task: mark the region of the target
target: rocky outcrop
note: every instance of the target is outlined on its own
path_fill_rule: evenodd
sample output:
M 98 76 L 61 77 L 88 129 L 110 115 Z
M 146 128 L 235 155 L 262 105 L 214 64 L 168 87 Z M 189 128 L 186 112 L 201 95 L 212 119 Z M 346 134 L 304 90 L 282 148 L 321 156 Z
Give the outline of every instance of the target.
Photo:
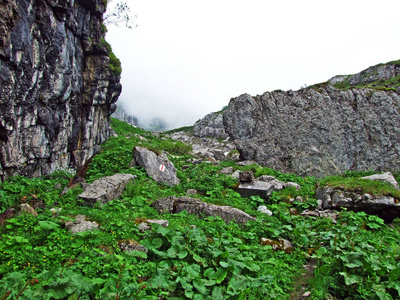
M 237 223 L 246 223 L 251 220 L 255 221 L 256 219 L 248 214 L 239 209 L 228 206 L 223 206 L 206 203 L 198 199 L 185 196 L 180 197 L 176 197 L 172 196 L 156 200 L 152 203 L 152 207 L 156 209 L 159 213 L 178 213 L 185 210 L 190 214 L 207 217 L 208 216 L 217 216 L 222 218 L 226 222 L 233 221 Z
M 29 176 L 36 176 L 50 173 L 56 169 L 79 166 L 99 149 L 99 145 L 110 136 L 110 116 L 114 110 L 116 101 L 121 91 L 120 77 L 114 65 L 116 60 L 110 61 L 109 54 L 111 49 L 104 39 L 102 20 L 105 9 L 105 0 L 4 0 L 0 5 L 0 64 L 0 174 L 2 178 L 17 174 Z
M 399 200 L 390 195 L 372 195 L 367 193 L 363 193 L 361 189 L 357 190 L 351 190 L 340 187 L 330 186 L 323 187 L 319 187 L 316 192 L 317 199 L 322 200 L 322 208 L 327 209 L 338 209 L 345 208 L 356 212 L 361 211 L 370 214 L 376 214 L 388 222 L 390 222 L 395 218 L 400 217 L 400 207 Z
M 309 175 L 320 177 L 340 173 L 349 170 L 357 171 L 364 170 L 398 170 L 400 165 L 400 95 L 391 90 L 387 91 L 367 88 L 340 90 L 328 85 L 318 87 L 311 87 L 297 91 L 280 91 L 268 92 L 256 97 L 245 94 L 233 99 L 224 113 L 224 121 L 225 129 L 233 140 L 237 140 L 236 146 L 244 158 L 256 161 L 260 164 L 284 172 L 294 173 L 302 176 Z
M 223 117 L 222 112 L 214 112 L 207 115 L 203 118 L 197 121 L 194 125 L 193 131 L 193 135 L 199 137 L 205 137 L 222 138 L 224 139 L 228 137 L 227 133 L 225 131 L 223 123 Z
M 139 125 L 139 121 L 138 120 L 135 116 L 129 115 L 121 105 L 117 104 L 116 110 L 115 111 L 111 116 L 117 119 L 125 122 L 129 124 L 134 126 L 138 126 Z

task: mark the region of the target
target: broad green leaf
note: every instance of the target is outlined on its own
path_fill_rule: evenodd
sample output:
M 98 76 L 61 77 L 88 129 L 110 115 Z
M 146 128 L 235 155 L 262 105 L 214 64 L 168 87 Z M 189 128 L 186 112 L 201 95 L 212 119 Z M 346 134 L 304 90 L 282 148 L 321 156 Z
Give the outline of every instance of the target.
M 146 253 L 142 251 L 132 251 L 128 254 L 131 256 L 138 257 L 146 259 L 148 258 L 147 253 Z
M 44 229 L 48 229 L 48 230 L 52 229 L 56 229 L 60 226 L 58 224 L 51 221 L 39 221 L 38 223 L 40 227 L 42 227 Z
M 218 269 L 215 275 L 215 279 L 217 283 L 218 284 L 219 284 L 226 278 L 228 271 L 228 269 L 222 268 L 218 268 Z
M 193 282 L 194 287 L 202 294 L 204 295 L 208 294 L 208 290 L 205 285 L 204 282 L 204 280 L 200 279 L 195 279 Z
M 188 251 L 185 249 L 181 249 L 177 254 L 179 259 L 183 259 L 184 258 L 188 255 Z
M 210 278 L 208 279 L 215 278 L 215 274 L 216 272 L 213 268 L 209 268 L 204 272 L 204 276 Z
M 188 291 L 192 291 L 193 289 L 193 288 L 192 284 L 189 283 L 184 279 L 180 277 L 177 277 L 175 281 L 178 283 L 180 283 L 184 289 Z
M 345 284 L 347 285 L 351 285 L 357 283 L 359 283 L 363 281 L 363 278 L 360 276 L 349 274 L 345 272 L 340 272 L 339 274 L 343 276 L 344 276 L 345 280 Z
M 231 265 L 229 263 L 224 261 L 220 261 L 220 263 L 219 263 L 221 267 L 226 268 L 227 268 Z
M 354 261 L 350 263 L 346 263 L 345 266 L 349 268 L 354 268 L 361 267 L 363 266 L 363 262 L 359 260 L 354 260 Z
M 215 300 L 222 300 L 226 299 L 224 297 L 224 287 L 222 286 L 215 286 L 212 292 L 212 299 Z
M 200 274 L 200 266 L 195 264 L 192 264 L 187 266 L 186 265 L 185 269 L 189 276 L 193 279 L 197 278 Z

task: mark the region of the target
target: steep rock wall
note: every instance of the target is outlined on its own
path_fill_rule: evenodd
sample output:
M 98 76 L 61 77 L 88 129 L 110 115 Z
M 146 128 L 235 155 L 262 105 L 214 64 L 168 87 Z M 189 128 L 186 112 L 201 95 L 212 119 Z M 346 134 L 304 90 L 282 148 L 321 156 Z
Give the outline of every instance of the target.
M 206 137 L 223 138 L 227 138 L 228 136 L 224 129 L 223 118 L 222 112 L 215 112 L 208 114 L 204 117 L 196 122 L 193 129 L 193 134 L 198 137 Z
M 263 165 L 285 172 L 295 173 L 301 175 L 312 175 L 318 177 L 340 173 L 349 170 L 400 170 L 400 98 L 398 93 L 391 90 L 383 91 L 367 88 L 352 88 L 345 90 L 339 90 L 328 84 L 317 88 L 312 87 L 296 91 L 283 91 L 267 92 L 260 96 L 253 97 L 247 94 L 242 95 L 232 100 L 224 113 L 224 123 L 225 129 L 232 139 L 237 140 L 237 147 L 244 158 L 254 160 Z
M 110 133 L 110 116 L 115 109 L 115 103 L 121 91 L 119 74 L 113 74 L 110 70 L 110 61 L 101 23 L 105 7 L 103 0 L 4 0 L 0 5 L 0 12 L 2 16 L 0 23 L 0 174 L 2 178 L 17 174 L 29 176 L 36 176 L 49 173 L 55 169 L 78 166 L 98 150 L 99 144 L 106 140 Z

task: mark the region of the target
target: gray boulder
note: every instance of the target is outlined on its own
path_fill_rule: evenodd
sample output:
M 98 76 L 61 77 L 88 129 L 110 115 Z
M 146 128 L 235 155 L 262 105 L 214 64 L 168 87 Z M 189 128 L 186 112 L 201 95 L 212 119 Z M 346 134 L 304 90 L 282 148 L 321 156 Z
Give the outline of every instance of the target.
M 127 184 L 132 181 L 137 177 L 130 174 L 115 174 L 115 175 L 103 178 L 96 180 L 86 188 L 86 190 L 78 196 L 81 201 L 82 205 L 87 206 L 93 206 L 97 203 L 103 205 L 107 202 L 120 197 Z
M 338 187 L 327 186 L 325 187 L 319 187 L 316 192 L 317 199 L 322 200 L 322 209 L 335 209 L 346 208 L 353 211 L 362 211 L 371 214 L 375 214 L 383 218 L 385 221 L 390 222 L 395 218 L 400 216 L 400 204 L 398 200 L 393 197 L 384 195 L 375 196 L 366 193 L 362 194 L 358 192 L 348 190 Z
M 164 152 L 159 155 L 143 147 L 136 146 L 134 149 L 134 157 L 135 163 L 145 169 L 147 174 L 156 181 L 162 183 L 173 186 L 178 185 L 180 181 L 176 174 L 176 169 L 173 164 L 168 158 Z
M 203 216 L 205 217 L 210 216 L 218 216 L 222 218 L 225 222 L 233 221 L 237 223 L 246 223 L 251 220 L 257 220 L 246 213 L 239 209 L 228 206 L 223 206 L 206 203 L 198 199 L 187 197 L 188 196 L 176 197 L 172 196 L 156 200 L 152 203 L 152 207 L 161 213 L 178 213 L 185 210 L 190 214 L 194 214 L 200 217 Z
M 65 223 L 66 227 L 70 230 L 70 232 L 74 234 L 75 233 L 87 231 L 95 229 L 99 227 L 99 225 L 95 222 L 91 221 L 87 221 L 85 216 L 83 215 L 76 215 L 75 217 L 75 221 L 68 221 Z
M 198 137 L 206 137 L 223 138 L 227 138 L 228 136 L 225 131 L 224 129 L 222 112 L 215 112 L 207 115 L 203 118 L 195 123 L 194 126 L 193 130 L 193 134 Z
M 231 100 L 224 114 L 225 129 L 232 140 L 237 140 L 236 146 L 245 160 L 256 160 L 260 164 L 285 173 L 294 173 L 301 176 L 313 176 L 320 177 L 342 173 L 347 170 L 357 171 L 375 169 L 400 170 L 400 109 L 400 95 L 393 91 L 380 91 L 367 88 L 340 90 L 329 85 L 318 87 L 311 87 L 297 91 L 281 91 L 267 92 L 260 96 L 251 97 L 248 93 Z
M 393 173 L 388 172 L 387 173 L 370 175 L 371 176 L 362 177 L 360 178 L 371 180 L 377 180 L 387 182 L 391 184 L 392 186 L 398 190 L 399 190 L 399 185 L 398 183 L 392 174 Z

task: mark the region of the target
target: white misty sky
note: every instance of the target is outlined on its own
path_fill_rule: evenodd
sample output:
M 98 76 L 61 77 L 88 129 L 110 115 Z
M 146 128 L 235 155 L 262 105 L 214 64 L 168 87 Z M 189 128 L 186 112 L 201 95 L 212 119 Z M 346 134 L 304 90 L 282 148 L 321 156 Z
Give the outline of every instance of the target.
M 173 128 L 190 125 L 210 112 L 221 110 L 231 99 L 245 93 L 255 95 L 278 89 L 287 90 L 298 90 L 305 84 L 309 85 L 325 81 L 336 75 L 356 73 L 372 65 L 400 59 L 399 19 L 400 0 L 338 0 L 332 1 L 310 0 L 283 0 L 279 1 L 259 0 L 125 0 L 130 7 L 132 15 L 137 15 L 136 23 L 138 27 L 131 29 L 109 26 L 106 38 L 121 61 L 123 70 L 122 77 L 123 91 L 118 101 L 132 114 L 143 120 L 156 116 L 165 119 Z

